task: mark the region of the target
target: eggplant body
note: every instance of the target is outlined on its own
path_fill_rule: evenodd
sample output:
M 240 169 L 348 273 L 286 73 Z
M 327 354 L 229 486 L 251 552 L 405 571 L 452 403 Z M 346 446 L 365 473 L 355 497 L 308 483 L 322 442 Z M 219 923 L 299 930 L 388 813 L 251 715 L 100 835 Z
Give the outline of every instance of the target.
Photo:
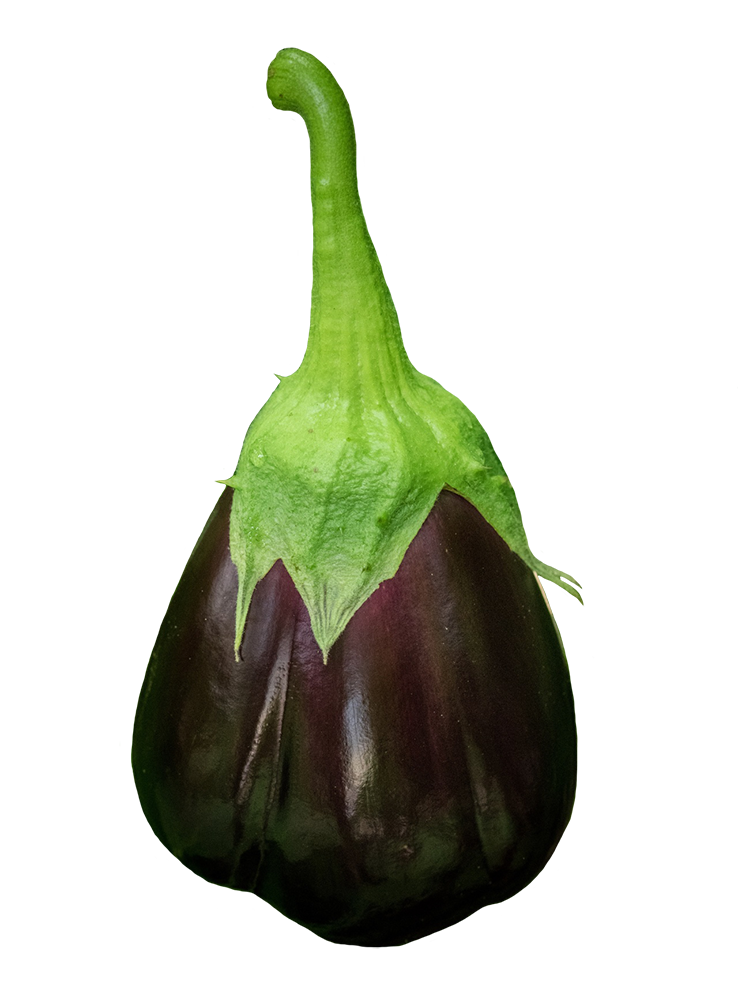
M 133 768 L 143 811 L 158 837 L 187 867 L 211 882 L 255 893 L 290 918 L 330 941 L 365 946 L 398 945 L 431 934 L 521 890 L 541 871 L 555 849 L 572 813 L 576 778 L 576 728 L 568 668 L 557 628 L 537 578 L 466 499 L 444 490 L 391 580 L 384 581 L 353 617 L 324 664 L 303 602 L 282 562 L 274 566 L 254 591 L 237 662 L 232 649 L 238 576 L 228 548 L 232 489 L 225 489 L 185 569 L 159 633 L 140 696 L 134 729 Z

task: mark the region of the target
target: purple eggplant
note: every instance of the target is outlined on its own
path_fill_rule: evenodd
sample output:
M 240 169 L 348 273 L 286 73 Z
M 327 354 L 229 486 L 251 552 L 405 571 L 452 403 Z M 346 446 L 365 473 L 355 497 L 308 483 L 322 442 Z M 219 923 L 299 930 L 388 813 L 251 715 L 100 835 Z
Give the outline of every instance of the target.
M 569 820 L 575 795 L 577 746 L 573 699 L 562 642 L 537 575 L 544 575 L 578 596 L 571 577 L 538 561 L 529 550 L 514 492 L 485 432 L 462 403 L 412 367 L 404 351 L 394 308 L 365 225 L 356 187 L 354 129 L 344 95 L 324 65 L 300 50 L 282 50 L 271 65 L 267 91 L 276 106 L 301 113 L 310 133 L 314 234 L 314 282 L 309 346 L 300 369 L 282 382 L 249 428 L 236 472 L 228 481 L 175 590 L 151 657 L 136 713 L 132 760 L 141 806 L 158 839 L 186 866 L 212 883 L 255 893 L 288 917 L 331 942 L 368 946 L 398 945 L 429 935 L 520 891 L 546 866 Z
M 539 873 L 552 854 L 571 816 L 576 782 L 576 730 L 569 674 L 559 634 L 537 578 L 466 499 L 443 491 L 392 579 L 384 581 L 354 616 L 324 663 L 303 601 L 281 561 L 256 586 L 237 662 L 232 643 L 238 579 L 229 551 L 230 488 L 225 489 L 187 565 L 157 638 L 136 715 L 133 763 L 142 806 L 157 837 L 190 869 L 212 882 L 257 894 L 289 917 L 330 941 L 371 946 L 395 945 L 423 937 L 517 893 Z

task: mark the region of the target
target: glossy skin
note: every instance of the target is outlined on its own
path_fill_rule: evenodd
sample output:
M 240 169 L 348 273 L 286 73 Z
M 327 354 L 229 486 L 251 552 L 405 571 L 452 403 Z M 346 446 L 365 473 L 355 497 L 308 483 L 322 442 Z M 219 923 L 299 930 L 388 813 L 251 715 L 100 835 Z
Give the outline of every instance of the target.
M 576 781 L 576 729 L 568 670 L 560 638 L 537 578 L 465 499 L 444 490 L 393 579 L 384 582 L 355 615 L 323 664 L 303 602 L 280 561 L 256 587 L 237 663 L 233 655 L 233 636 L 237 581 L 229 550 L 230 489 L 226 489 L 206 526 L 173 597 L 154 649 L 138 705 L 133 742 L 133 768 L 143 809 L 157 836 L 185 865 L 212 882 L 256 893 L 289 917 L 330 941 L 369 946 L 397 945 L 428 935 L 518 892 L 542 871 L 571 817 Z

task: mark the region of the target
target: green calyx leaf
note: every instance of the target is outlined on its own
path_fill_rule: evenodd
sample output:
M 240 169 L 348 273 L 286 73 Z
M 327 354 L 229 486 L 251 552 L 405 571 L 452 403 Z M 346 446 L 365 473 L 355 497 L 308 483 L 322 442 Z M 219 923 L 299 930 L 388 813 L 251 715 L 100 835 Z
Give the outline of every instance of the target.
M 327 68 L 309 54 L 290 48 L 279 53 L 270 67 L 267 90 L 276 107 L 297 111 L 306 121 L 310 138 L 314 242 L 314 277 L 309 345 L 299 371 L 283 379 L 249 428 L 235 474 L 225 482 L 234 489 L 229 542 L 239 579 L 235 640 L 238 652 L 254 587 L 278 559 L 283 561 L 307 607 L 315 637 L 325 657 L 353 615 L 383 580 L 392 577 L 443 488 L 450 488 L 469 500 L 531 569 L 580 598 L 571 577 L 538 561 L 530 552 L 514 492 L 482 426 L 459 400 L 411 366 L 404 349 L 394 307 L 363 217 L 357 189 L 353 124 L 345 97 Z

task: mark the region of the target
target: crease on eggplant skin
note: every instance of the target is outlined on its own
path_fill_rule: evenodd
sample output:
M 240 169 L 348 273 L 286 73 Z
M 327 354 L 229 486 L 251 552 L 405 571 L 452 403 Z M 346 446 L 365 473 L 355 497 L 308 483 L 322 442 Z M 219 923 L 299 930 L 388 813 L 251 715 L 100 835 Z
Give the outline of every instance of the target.
M 294 623 L 292 629 L 284 633 L 278 647 L 274 664 L 269 676 L 269 696 L 260 714 L 256 733 L 250 743 L 248 754 L 242 768 L 235 801 L 238 806 L 243 807 L 249 798 L 253 783 L 253 767 L 265 732 L 269 725 L 270 713 L 277 704 L 276 743 L 277 755 L 270 758 L 271 774 L 263 815 L 259 848 L 260 856 L 248 891 L 253 891 L 257 885 L 266 850 L 268 828 L 270 815 L 279 795 L 280 779 L 283 757 L 283 744 L 282 739 L 285 708 L 289 682 L 289 673 L 294 643 Z M 227 885 L 237 884 L 238 863 L 246 848 L 242 846 L 240 852 L 234 855 L 236 861 Z M 243 845 L 245 839 L 242 832 L 236 843 Z M 235 823 L 238 830 L 238 815 Z

